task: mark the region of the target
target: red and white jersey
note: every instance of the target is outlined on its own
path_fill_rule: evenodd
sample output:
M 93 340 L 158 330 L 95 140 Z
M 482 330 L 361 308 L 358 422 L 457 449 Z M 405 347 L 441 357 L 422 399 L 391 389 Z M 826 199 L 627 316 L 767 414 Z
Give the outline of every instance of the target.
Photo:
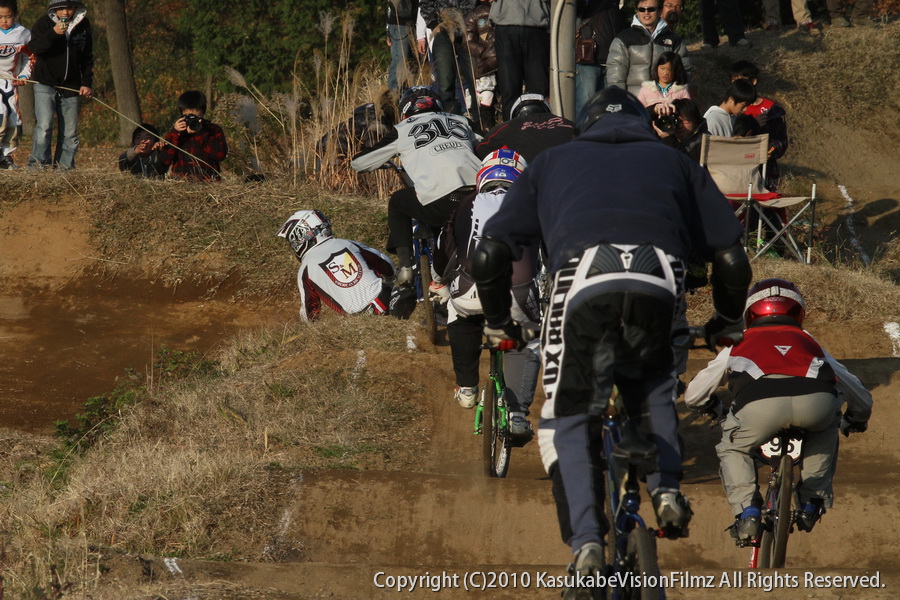
M 341 314 L 356 314 L 370 308 L 376 314 L 382 314 L 388 311 L 387 303 L 380 298 L 385 284 L 384 279 L 392 277 L 394 270 L 393 264 L 387 256 L 378 251 L 359 243 L 342 239 L 332 238 L 313 246 L 304 256 L 298 274 L 298 284 L 301 300 L 301 318 L 306 321 L 314 319 L 319 315 L 323 303 Z
M 20 118 L 17 103 L 17 94 L 11 80 L 22 77 L 30 78 L 34 59 L 33 55 L 27 48 L 27 44 L 31 39 L 31 32 L 20 24 L 15 24 L 10 30 L 0 30 L 0 84 L 0 93 L 2 93 L 2 102 L 0 102 L 0 119 L 4 115 L 8 115 L 9 120 L 8 125 L 15 126 L 20 125 Z
M 836 378 L 835 385 L 856 415 L 867 415 L 871 412 L 872 400 L 871 394 L 855 376 L 818 344 L 811 334 L 797 327 L 776 325 L 752 328 L 745 331 L 743 341 L 736 346 L 724 348 L 689 384 L 685 393 L 685 404 L 693 409 L 703 406 L 720 385 L 724 384 L 729 375 L 736 373 L 744 373 L 756 380 L 769 375 L 783 375 L 816 379 L 825 365 L 829 366 Z

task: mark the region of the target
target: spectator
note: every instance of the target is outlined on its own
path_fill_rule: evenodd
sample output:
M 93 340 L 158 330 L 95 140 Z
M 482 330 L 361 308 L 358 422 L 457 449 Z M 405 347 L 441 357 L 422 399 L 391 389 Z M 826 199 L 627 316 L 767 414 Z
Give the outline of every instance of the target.
M 389 0 L 387 11 L 387 43 L 390 48 L 391 60 L 388 76 L 388 87 L 397 94 L 409 84 L 409 73 L 408 60 L 412 55 L 412 38 L 410 34 L 415 25 L 418 8 L 418 0 Z
M 549 57 L 550 53 L 549 14 L 549 3 L 545 0 L 492 0 L 490 17 L 495 26 L 498 72 L 498 88 L 504 121 L 509 119 L 513 102 L 526 90 L 546 96 L 549 95 Z
M 674 29 L 678 22 L 683 11 L 683 4 L 684 0 L 664 0 L 661 13 L 661 17 L 671 29 Z
M 121 154 L 118 160 L 119 170 L 128 171 L 137 176 L 148 178 L 161 178 L 165 175 L 167 168 L 161 151 L 166 145 L 159 132 L 152 124 L 143 123 L 133 131 L 132 140 L 132 147 Z
M 174 122 L 173 127 L 166 135 L 166 139 L 169 143 L 162 150 L 165 164 L 171 167 L 172 174 L 188 179 L 203 180 L 220 180 L 220 163 L 227 157 L 228 147 L 224 132 L 220 126 L 204 118 L 207 108 L 206 96 L 200 91 L 187 91 L 178 98 L 178 106 L 182 116 Z
M 607 61 L 607 86 L 614 86 L 630 92 L 636 96 L 640 93 L 642 83 L 652 79 L 651 72 L 656 57 L 668 51 L 676 52 L 681 57 L 686 70 L 690 72 L 690 63 L 686 56 L 687 49 L 681 38 L 660 19 L 660 0 L 637 0 L 636 12 L 630 28 L 618 34 L 611 44 Z
M 482 133 L 494 126 L 495 120 L 494 113 L 495 99 L 495 92 L 497 85 L 497 59 L 495 39 L 495 31 L 489 17 L 491 6 L 489 1 L 482 1 L 477 4 L 475 8 L 466 15 L 465 20 L 467 41 L 472 58 L 475 80 L 475 89 L 478 112 L 474 117 L 477 132 Z
M 760 123 L 761 133 L 769 134 L 769 155 L 766 172 L 766 187 L 774 192 L 778 188 L 780 177 L 780 170 L 776 161 L 785 154 L 788 147 L 788 137 L 786 129 L 786 114 L 784 109 L 772 100 L 758 96 L 756 100 L 745 109 L 744 113 L 755 118 Z M 756 86 L 758 84 L 759 70 L 751 61 L 738 61 L 731 66 L 731 80 L 744 79 Z
M 703 48 L 716 48 L 719 44 L 719 34 L 716 19 L 716 12 L 721 17 L 727 37 L 731 46 L 742 47 L 747 47 L 751 45 L 744 35 L 745 29 L 737 0 L 700 0 L 700 12 L 703 43 Z
M 580 22 L 577 30 L 576 45 L 576 66 L 575 115 L 579 114 L 583 106 L 599 91 L 605 86 L 607 63 L 610 46 L 614 38 L 629 27 L 622 16 L 617 0 L 590 0 L 578 4 Z M 667 0 L 671 2 L 681 2 L 681 0 Z
M 482 160 L 491 153 L 502 148 L 516 148 L 527 162 L 533 161 L 539 153 L 546 149 L 573 140 L 575 127 L 572 121 L 552 114 L 550 106 L 542 95 L 527 93 L 516 100 L 511 109 L 511 119 L 494 127 L 475 148 L 476 155 Z
M 757 98 L 755 87 L 748 80 L 738 79 L 732 82 L 726 93 L 726 98 L 720 105 L 710 107 L 704 115 L 710 135 L 732 137 L 733 133 L 733 118 L 741 114 L 745 108 L 754 102 Z
M 473 72 L 470 53 L 465 38 L 463 15 L 475 7 L 477 0 L 420 0 L 420 10 L 427 27 L 432 30 L 432 68 L 441 101 L 446 112 L 461 115 L 470 113 L 471 106 L 463 107 L 457 99 L 457 87 L 461 85 L 465 89 L 474 92 Z
M 874 28 L 879 28 L 882 22 L 872 16 L 872 0 L 857 0 L 853 2 L 846 0 L 826 0 L 826 2 L 829 13 L 831 24 L 840 27 L 851 27 L 851 22 L 847 17 L 848 13 L 850 15 L 854 25 L 863 27 Z
M 342 315 L 362 313 L 387 314 L 391 288 L 389 281 L 394 271 L 392 262 L 381 253 L 360 243 L 334 238 L 330 221 L 319 210 L 301 210 L 294 213 L 284 224 L 277 235 L 286 239 L 301 264 L 297 277 L 301 301 L 300 319 L 308 321 L 318 318 L 323 303 Z
M 818 34 L 819 30 L 813 22 L 811 16 L 807 0 L 790 0 L 793 17 L 797 25 L 798 29 L 811 33 Z M 763 0 L 763 7 L 766 21 L 764 27 L 768 31 L 776 31 L 781 28 L 782 22 L 780 11 L 780 4 L 779 0 Z
M 678 98 L 690 99 L 690 95 L 687 86 L 687 75 L 679 55 L 674 52 L 666 52 L 661 55 L 652 70 L 652 80 L 643 82 L 637 98 L 648 108 L 652 108 L 656 114 L 674 114 L 674 109 L 672 101 Z
M 37 82 L 34 87 L 35 126 L 33 130 L 32 152 L 28 162 L 29 167 L 48 167 L 54 164 L 61 169 L 74 169 L 78 145 L 77 128 L 80 97 L 92 98 L 93 62 L 92 31 L 86 8 L 80 0 L 51 0 L 47 13 L 39 18 L 31 30 L 32 36 L 29 47 L 36 57 L 32 78 Z M 59 137 L 51 162 L 51 148 L 54 129 L 54 115 L 58 116 Z
M 703 134 L 708 133 L 707 125 L 694 101 L 687 99 L 677 99 L 673 102 L 676 120 L 674 133 L 670 134 L 656 130 L 663 142 L 687 154 L 699 164 L 700 157 Z
M 8 169 L 15 168 L 12 155 L 16 149 L 16 142 L 21 121 L 18 108 L 18 89 L 31 76 L 33 56 L 27 45 L 31 38 L 30 31 L 17 22 L 18 8 L 16 0 L 0 0 L 0 65 L 0 169 Z

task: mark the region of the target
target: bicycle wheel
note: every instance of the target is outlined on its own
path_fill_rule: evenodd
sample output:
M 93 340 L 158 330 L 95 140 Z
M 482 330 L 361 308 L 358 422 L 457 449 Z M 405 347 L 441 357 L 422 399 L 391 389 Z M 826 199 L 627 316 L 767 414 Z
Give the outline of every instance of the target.
M 792 515 L 792 501 L 793 471 L 792 458 L 786 453 L 782 456 L 779 468 L 779 480 L 776 520 L 773 535 L 773 544 L 771 568 L 783 568 L 785 564 L 787 542 L 791 527 Z
M 483 405 L 482 414 L 482 457 L 484 472 L 486 477 L 493 477 L 493 460 L 494 438 L 495 434 L 494 427 L 494 417 L 496 410 L 496 389 L 491 379 L 488 379 L 482 392 L 482 401 Z
M 664 600 L 665 596 L 664 591 L 658 584 L 660 574 L 655 540 L 647 529 L 637 525 L 629 535 L 624 573 L 625 574 L 622 599 L 627 600 Z M 657 586 L 648 586 L 640 584 L 649 583 L 656 580 Z M 633 578 L 638 585 L 630 585 Z
M 506 404 L 506 394 L 505 393 L 498 400 L 493 413 L 494 423 L 492 428 L 493 460 L 493 476 L 500 478 L 505 477 L 508 471 L 511 448 L 509 437 L 508 416 L 508 412 Z M 492 379 L 490 384 L 495 385 Z
M 433 346 L 436 339 L 436 323 L 434 305 L 430 298 L 429 288 L 432 280 L 431 275 L 430 263 L 427 255 L 423 252 L 420 257 L 420 263 L 419 268 L 421 280 L 423 305 L 425 311 L 426 329 L 426 334 L 429 341 Z
M 774 537 L 773 533 L 769 528 L 764 529 L 760 539 L 760 546 L 758 555 L 757 568 L 771 568 L 772 555 L 773 553 Z

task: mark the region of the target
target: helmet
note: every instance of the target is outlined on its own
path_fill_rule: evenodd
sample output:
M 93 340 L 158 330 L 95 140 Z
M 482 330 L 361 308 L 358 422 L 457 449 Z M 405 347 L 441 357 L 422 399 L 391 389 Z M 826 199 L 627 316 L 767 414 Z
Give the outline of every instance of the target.
M 643 105 L 633 94 L 616 87 L 609 87 L 602 90 L 592 97 L 583 107 L 578 116 L 576 126 L 578 134 L 583 133 L 603 117 L 615 113 L 622 113 L 637 116 L 649 124 L 651 120 L 649 114 Z
M 482 162 L 482 166 L 476 176 L 476 186 L 479 193 L 497 187 L 503 186 L 507 187 L 515 181 L 528 164 L 521 155 L 509 148 L 503 148 L 490 153 Z
M 317 244 L 333 237 L 331 223 L 323 213 L 317 210 L 301 210 L 294 213 L 284 224 L 277 235 L 286 239 L 300 261 L 307 251 Z
M 401 120 L 423 112 L 436 112 L 443 111 L 443 105 L 439 97 L 432 88 L 425 86 L 414 86 L 405 91 L 400 100 L 400 108 Z
M 790 281 L 772 278 L 759 281 L 749 291 L 744 313 L 746 327 L 766 323 L 781 323 L 802 326 L 805 313 L 805 301 L 796 286 Z
M 510 110 L 510 119 L 522 116 L 551 113 L 551 108 L 544 95 L 533 93 L 526 93 L 519 97 L 513 104 Z

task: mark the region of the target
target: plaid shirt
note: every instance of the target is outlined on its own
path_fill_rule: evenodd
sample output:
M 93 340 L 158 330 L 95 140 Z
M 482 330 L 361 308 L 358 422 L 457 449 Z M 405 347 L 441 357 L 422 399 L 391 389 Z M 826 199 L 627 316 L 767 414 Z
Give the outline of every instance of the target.
M 186 131 L 180 132 L 171 129 L 166 135 L 166 141 L 180 149 L 167 145 L 162 149 L 163 161 L 166 165 L 170 165 L 170 171 L 173 175 L 188 178 L 203 180 L 220 180 L 220 163 L 227 156 L 228 148 L 224 132 L 220 126 L 209 121 L 204 121 L 205 127 L 199 132 L 192 134 Z M 202 162 L 190 155 L 198 157 Z

